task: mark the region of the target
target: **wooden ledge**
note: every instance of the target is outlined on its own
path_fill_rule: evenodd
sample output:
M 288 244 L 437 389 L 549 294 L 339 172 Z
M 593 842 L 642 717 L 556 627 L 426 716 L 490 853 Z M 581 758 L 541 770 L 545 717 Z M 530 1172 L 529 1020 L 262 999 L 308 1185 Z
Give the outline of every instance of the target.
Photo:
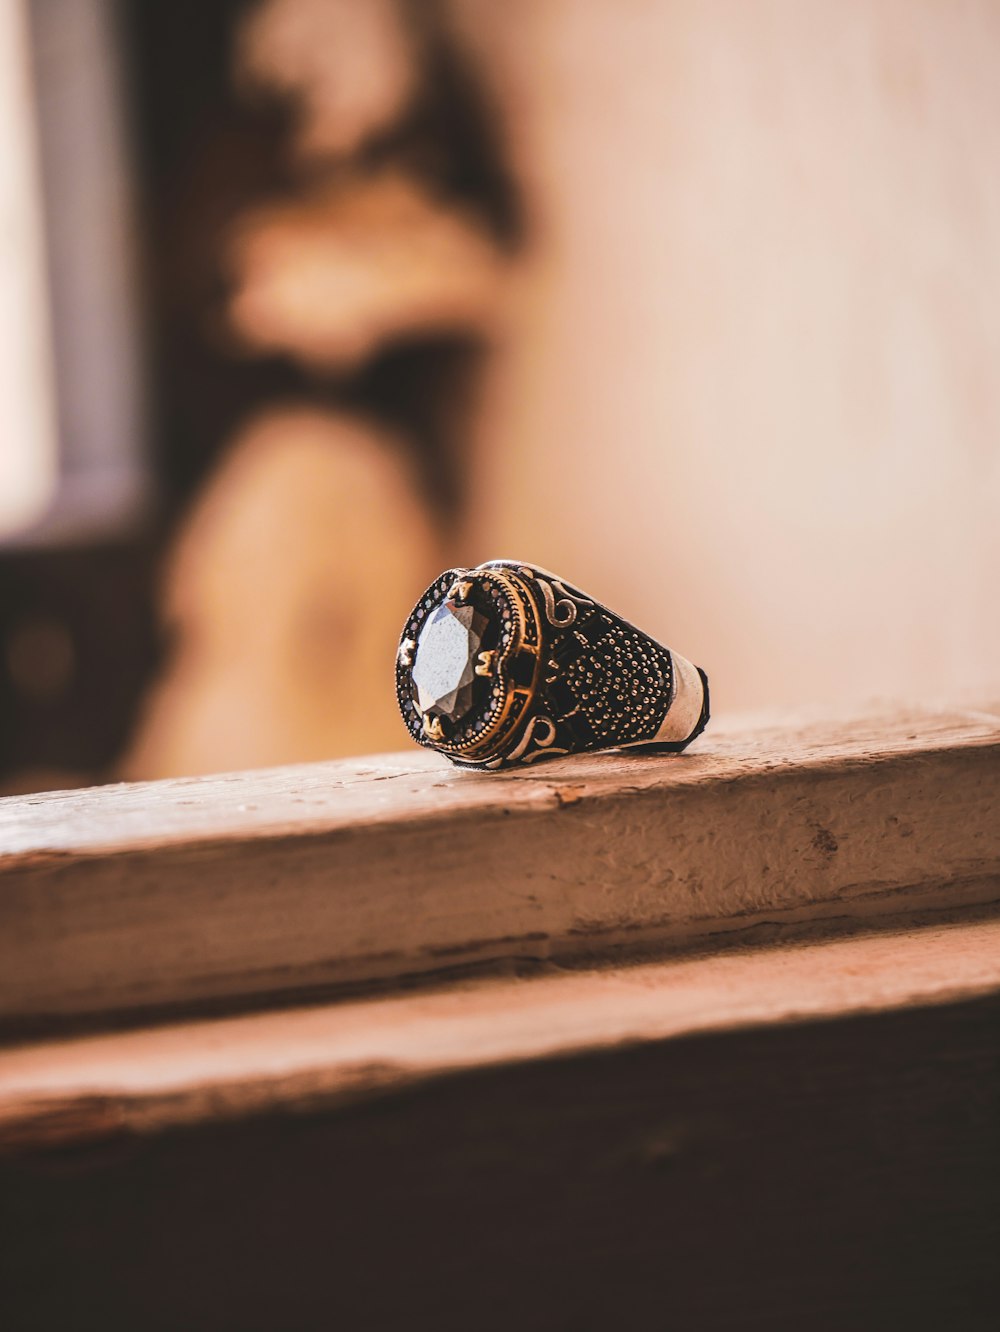
M 679 757 L 606 756 L 559 761 L 507 774 L 471 774 L 421 752 L 277 770 L 0 800 L 0 1020 L 9 1032 L 85 1017 L 283 996 L 503 959 L 593 959 L 765 929 L 778 932 L 980 906 L 1000 900 L 1000 708 L 973 712 L 922 712 L 752 728 L 714 726 L 691 752 Z
M 734 1031 L 963 1002 L 1000 994 L 1000 920 L 732 953 L 595 971 L 556 973 L 524 980 L 489 978 L 417 993 L 359 998 L 335 1004 L 163 1026 L 140 1031 L 89 1036 L 0 1051 L 0 1152 L 32 1151 L 257 1114 L 313 1111 L 396 1091 L 452 1074 L 646 1044 L 710 1032 Z

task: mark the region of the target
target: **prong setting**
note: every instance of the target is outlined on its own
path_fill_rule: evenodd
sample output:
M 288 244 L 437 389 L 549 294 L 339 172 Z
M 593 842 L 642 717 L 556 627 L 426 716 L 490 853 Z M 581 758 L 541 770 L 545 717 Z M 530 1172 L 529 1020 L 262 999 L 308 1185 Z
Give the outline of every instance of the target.
M 497 650 L 485 650 L 478 653 L 477 663 L 475 667 L 475 675 L 485 677 L 491 677 L 495 674 L 497 654 Z
M 422 718 L 422 728 L 425 735 L 432 741 L 438 742 L 444 739 L 443 727 L 440 718 L 425 712 Z

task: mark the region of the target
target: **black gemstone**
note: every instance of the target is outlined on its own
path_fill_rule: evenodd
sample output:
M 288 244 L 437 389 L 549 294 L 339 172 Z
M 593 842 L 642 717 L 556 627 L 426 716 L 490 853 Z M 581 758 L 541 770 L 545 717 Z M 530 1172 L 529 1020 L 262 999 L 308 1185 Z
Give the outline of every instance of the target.
M 475 701 L 477 681 L 485 683 L 474 671 L 490 623 L 488 617 L 472 603 L 460 603 L 450 598 L 434 609 L 428 616 L 420 632 L 411 673 L 414 698 L 421 712 L 457 723 L 471 711 Z

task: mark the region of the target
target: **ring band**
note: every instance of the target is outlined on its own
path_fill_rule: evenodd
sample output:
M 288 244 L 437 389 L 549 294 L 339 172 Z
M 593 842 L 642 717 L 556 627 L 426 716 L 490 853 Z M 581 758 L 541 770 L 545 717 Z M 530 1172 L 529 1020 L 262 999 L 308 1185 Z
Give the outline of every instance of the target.
M 706 673 L 643 633 L 582 591 L 540 568 L 514 561 L 492 561 L 470 569 L 451 569 L 442 574 L 420 598 L 405 626 L 397 654 L 397 695 L 403 719 L 414 741 L 439 751 L 461 766 L 492 769 L 558 755 L 621 748 L 679 752 L 702 732 L 710 716 Z

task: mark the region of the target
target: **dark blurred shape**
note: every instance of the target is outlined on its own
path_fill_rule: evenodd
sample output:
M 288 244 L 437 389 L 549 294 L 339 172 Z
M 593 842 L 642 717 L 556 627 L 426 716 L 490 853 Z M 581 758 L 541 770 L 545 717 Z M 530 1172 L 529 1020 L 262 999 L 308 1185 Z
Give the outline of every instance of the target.
M 232 46 L 237 25 L 253 6 L 246 0 L 217 0 L 208 6 L 193 0 L 175 0 L 168 5 L 118 0 L 119 25 L 126 54 L 147 311 L 151 440 L 164 511 L 176 515 L 210 467 L 228 434 L 255 403 L 300 390 L 302 376 L 281 357 L 251 365 L 232 356 L 216 315 L 223 292 L 220 259 L 224 236 L 247 203 L 282 188 L 288 178 L 285 150 L 289 117 L 273 99 L 250 107 L 236 97 L 231 78 Z
M 44 550 L 6 551 L 0 561 L 0 709 L 3 756 L 0 787 L 4 793 L 55 786 L 71 786 L 112 775 L 112 765 L 130 730 L 133 714 L 157 655 L 153 612 L 148 590 L 152 582 L 153 550 L 137 542 Z
M 26 699 L 43 704 L 52 704 L 67 694 L 73 683 L 76 654 L 72 636 L 62 621 L 33 615 L 14 625 L 6 643 L 8 672 L 15 692 Z
M 219 493 L 214 474 L 241 484 L 256 471 L 219 462 L 224 448 L 238 458 L 265 422 L 274 453 L 313 458 L 317 495 L 374 495 L 380 476 L 409 477 L 407 500 L 391 487 L 352 524 L 295 528 L 295 555 L 277 549 L 274 585 L 291 601 L 268 611 L 296 640 L 275 646 L 275 660 L 292 661 L 313 642 L 313 627 L 289 612 L 298 595 L 293 570 L 335 569 L 341 590 L 364 572 L 368 555 L 351 531 L 392 544 L 411 531 L 413 587 L 380 588 L 401 603 L 359 624 L 351 597 L 316 615 L 345 629 L 315 660 L 345 660 L 380 627 L 375 652 L 441 555 L 428 553 L 461 518 L 466 487 L 468 429 L 500 299 L 506 259 L 521 237 L 521 210 L 486 87 L 458 41 L 448 5 L 397 0 L 177 0 L 169 6 L 118 0 L 39 0 L 33 19 L 44 153 L 56 346 L 62 435 L 115 414 L 114 384 L 123 389 L 117 429 L 91 428 L 88 435 L 128 464 L 119 474 L 105 469 L 88 502 L 117 516 L 117 524 L 40 528 L 34 550 L 0 553 L 0 637 L 4 659 L 0 698 L 0 781 L 9 787 L 96 780 L 115 774 L 157 775 L 161 758 L 144 730 L 121 758 L 147 693 L 145 716 L 159 715 L 161 693 L 180 703 L 179 728 L 192 739 L 172 760 L 212 768 L 244 761 L 221 741 L 217 755 L 205 737 L 234 733 L 216 719 L 184 712 L 183 700 L 210 697 L 209 681 L 228 669 L 225 653 L 201 676 L 202 653 L 183 643 L 166 659 L 155 623 L 168 613 L 171 634 L 207 621 L 156 609 L 179 592 L 158 586 L 165 557 L 186 548 L 192 503 L 205 486 L 219 520 L 204 547 L 222 550 L 246 496 Z M 338 678 L 329 679 L 332 704 L 313 717 L 291 674 L 280 673 L 247 707 L 273 718 L 302 715 L 284 741 L 274 727 L 266 746 L 272 762 L 299 758 L 303 734 L 328 753 L 355 752 L 365 735 L 336 723 Z M 315 413 L 333 452 L 357 431 L 370 436 L 341 479 L 312 450 Z M 58 205 L 91 180 L 112 221 L 94 241 L 95 207 Z M 185 607 L 219 605 L 196 570 L 185 581 Z M 120 316 L 114 337 L 86 318 L 104 300 Z M 140 476 L 143 507 L 122 503 L 120 477 Z M 182 676 L 156 680 L 156 663 L 186 662 Z M 93 154 L 103 144 L 109 181 L 103 193 Z M 231 604 L 255 605 L 240 586 Z
M 157 660 L 154 605 L 156 570 L 172 514 L 184 503 L 197 470 L 184 468 L 183 424 L 167 439 L 161 429 L 163 397 L 162 319 L 153 296 L 163 237 L 148 226 L 163 202 L 152 185 L 189 157 L 200 132 L 209 134 L 228 98 L 228 37 L 238 6 L 153 6 L 134 0 L 36 0 L 27 7 L 45 224 L 58 438 L 57 474 L 53 501 L 37 526 L 0 550 L 0 784 L 6 790 L 78 783 L 106 778 L 134 722 L 135 708 Z M 200 398 L 209 435 L 216 427 L 208 392 Z M 147 386 L 154 391 L 146 422 L 140 404 Z M 193 432 L 208 456 L 216 445 Z
M 0 790 L 73 785 L 107 776 L 131 726 L 133 712 L 156 658 L 151 595 L 158 482 L 143 421 L 144 361 L 135 182 L 129 150 L 131 119 L 125 92 L 127 73 L 115 6 L 107 0 L 34 0 L 26 6 L 38 175 L 41 187 L 56 434 L 56 460 L 50 501 L 38 521 L 0 547 Z

